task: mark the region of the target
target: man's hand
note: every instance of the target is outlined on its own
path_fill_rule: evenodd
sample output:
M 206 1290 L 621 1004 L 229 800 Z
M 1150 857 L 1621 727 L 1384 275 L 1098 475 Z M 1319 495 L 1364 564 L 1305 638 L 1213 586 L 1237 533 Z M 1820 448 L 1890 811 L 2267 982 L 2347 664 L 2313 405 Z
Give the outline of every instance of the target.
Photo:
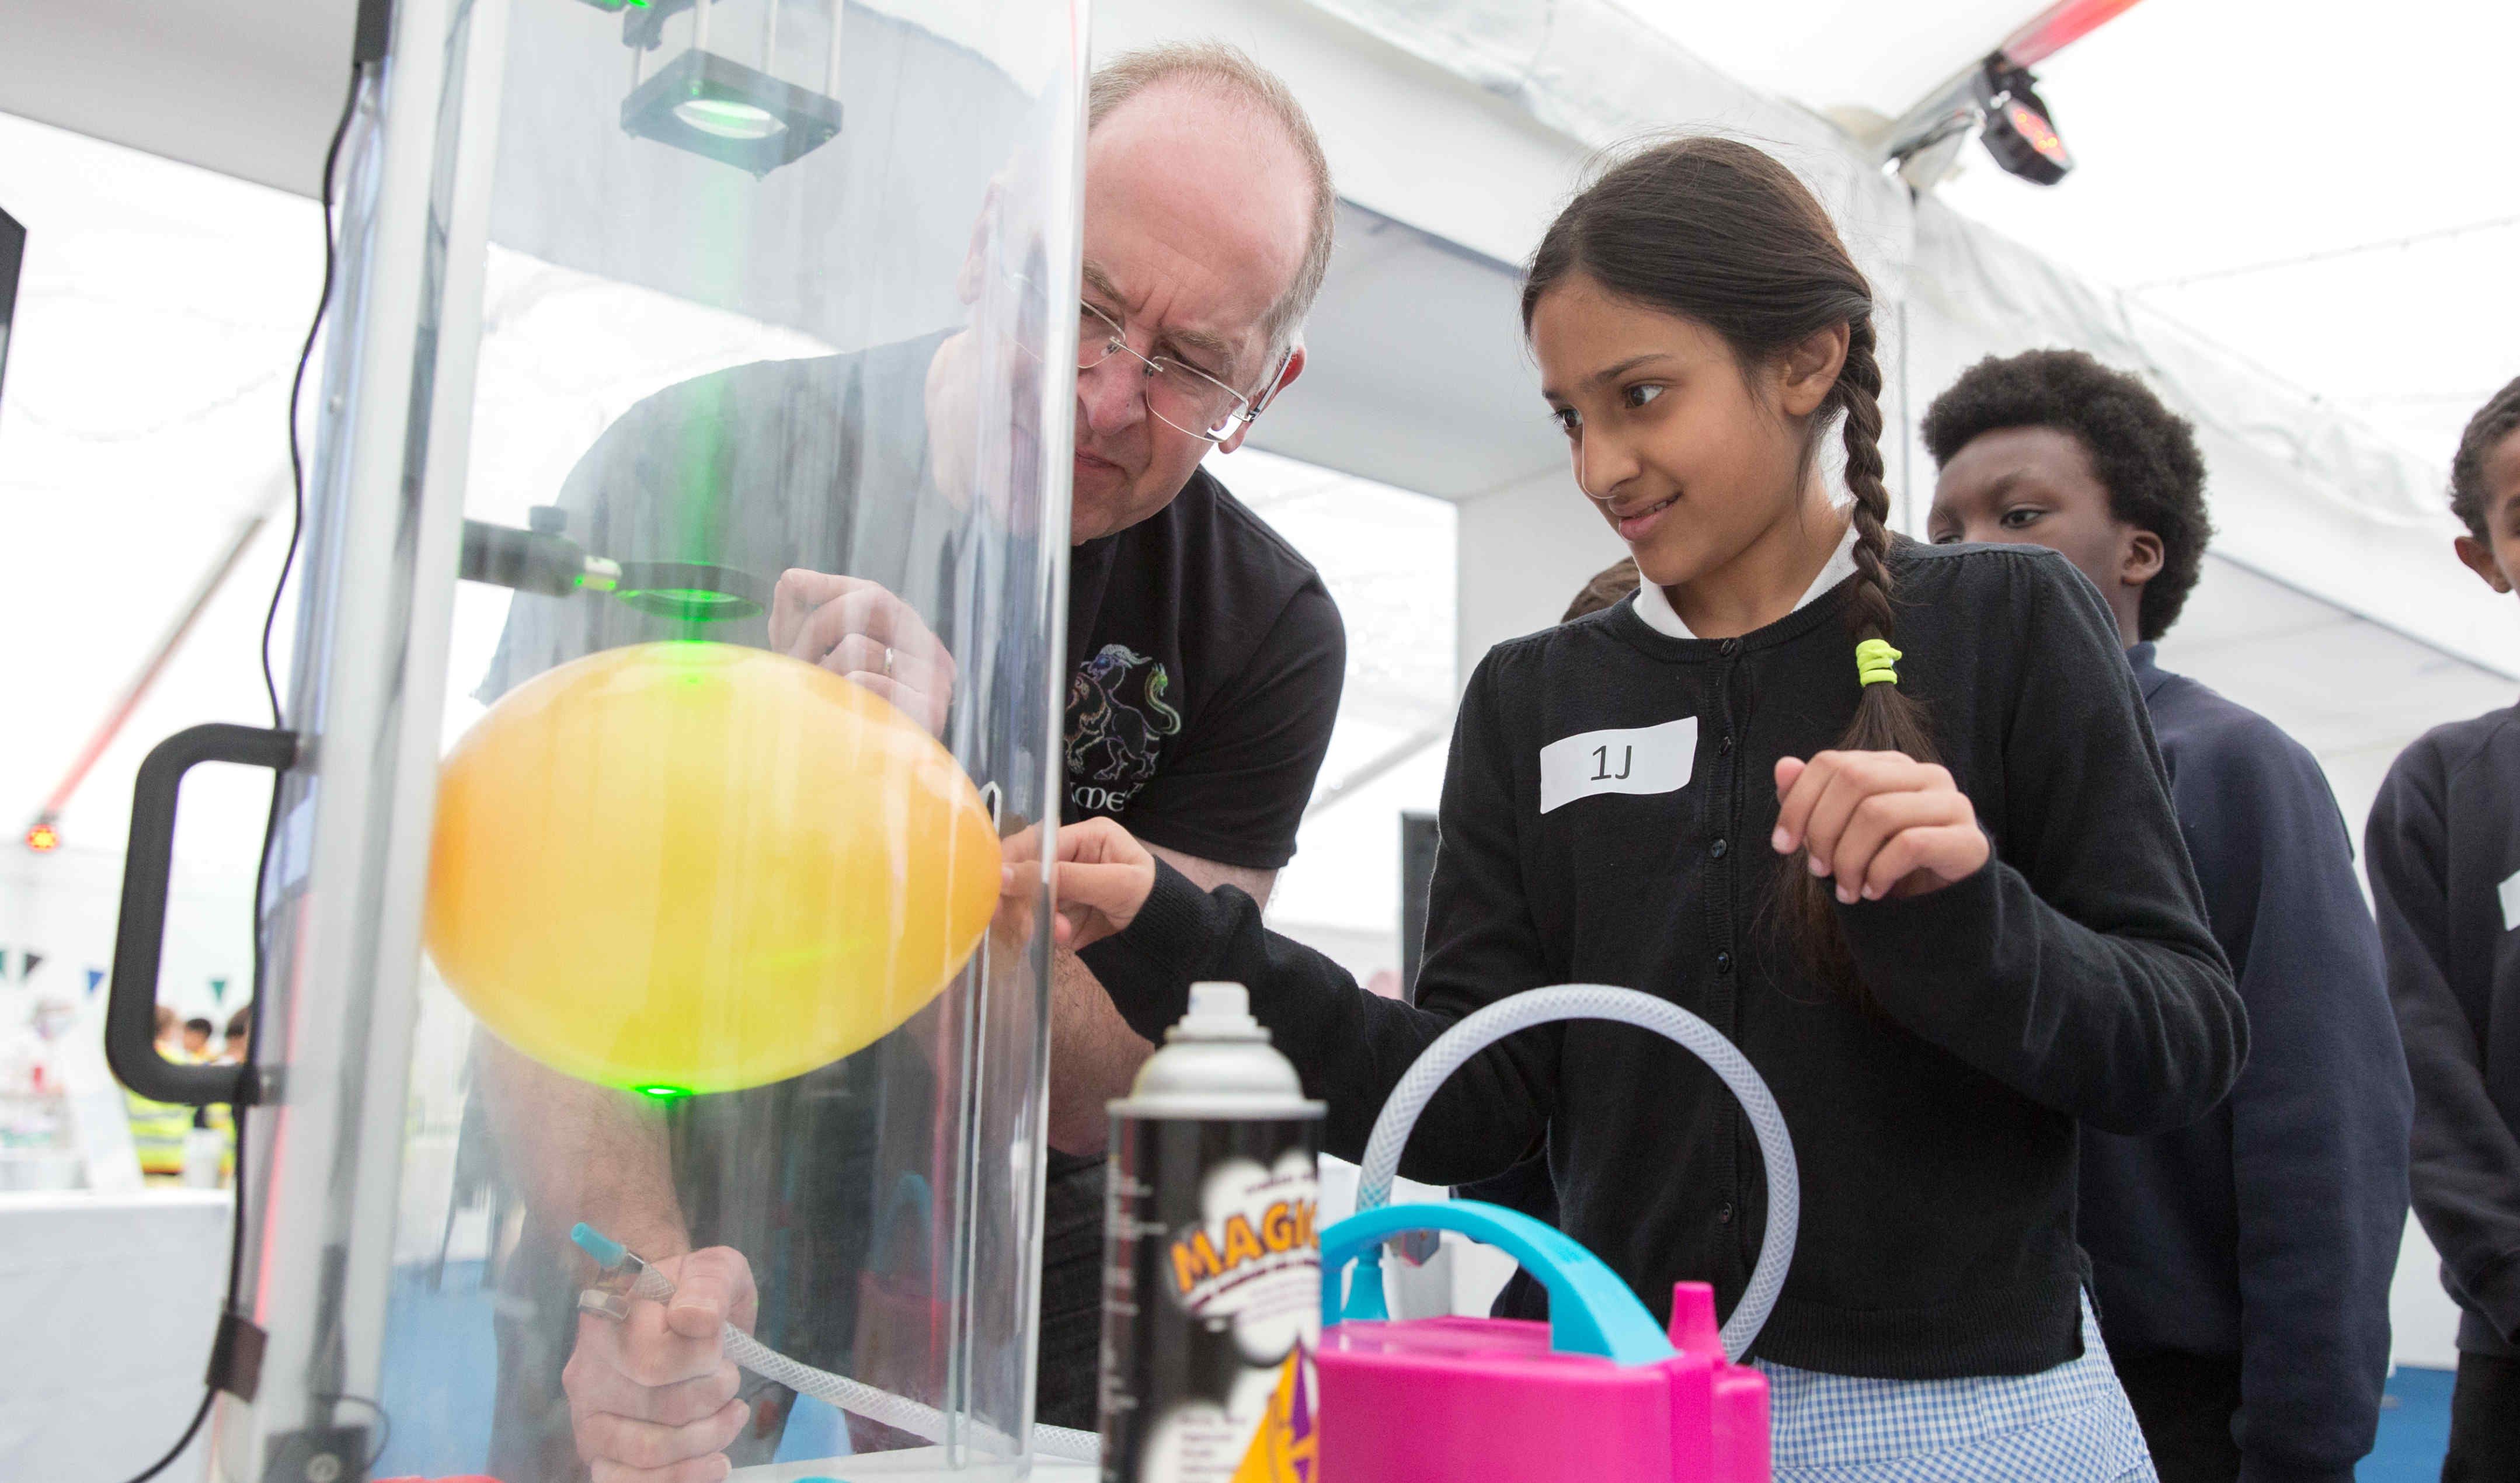
M 732 1470 L 724 1452 L 748 1420 L 749 1408 L 737 1398 L 739 1370 L 723 1353 L 721 1326 L 728 1321 L 749 1333 L 756 1320 L 756 1291 L 747 1259 L 731 1248 L 713 1247 L 652 1263 L 678 1286 L 668 1303 L 633 1299 L 622 1322 L 581 1312 L 576 1346 L 562 1373 L 579 1455 L 591 1467 L 592 1483 L 717 1483 Z
M 1156 878 L 1154 855 L 1116 822 L 1099 817 L 1061 826 L 1058 832 L 1058 858 L 1053 871 L 1055 916 L 1052 932 L 1057 946 L 1075 952 L 1126 929 L 1150 894 Z M 1031 901 L 1040 884 L 1040 828 L 1036 825 L 1006 841 L 1002 888 L 1011 906 Z
M 783 572 L 776 586 L 769 623 L 770 642 L 777 651 L 840 675 L 893 703 L 934 736 L 941 734 L 950 708 L 957 672 L 954 658 L 910 606 L 874 581 L 796 568 Z
M 1781 757 L 1775 768 L 1781 814 L 1771 844 L 1781 855 L 1806 847 L 1812 874 L 1836 879 L 1835 896 L 1842 903 L 1925 894 L 1966 877 L 1985 865 L 1992 851 L 1967 795 L 1959 790 L 1948 769 L 1893 751 L 1822 751 L 1809 760 Z

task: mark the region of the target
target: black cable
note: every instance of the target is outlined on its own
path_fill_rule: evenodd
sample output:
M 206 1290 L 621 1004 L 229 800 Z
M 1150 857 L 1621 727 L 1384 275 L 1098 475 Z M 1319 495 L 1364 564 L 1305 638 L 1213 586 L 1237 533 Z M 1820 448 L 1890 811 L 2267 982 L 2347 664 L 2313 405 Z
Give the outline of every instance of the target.
M 338 262 L 334 213 L 334 184 L 338 161 L 367 77 L 367 64 L 355 61 L 343 104 L 325 155 L 321 187 L 325 234 L 325 263 L 319 301 L 296 363 L 289 405 L 289 441 L 292 481 L 292 509 L 289 539 L 259 639 L 261 667 L 273 730 L 285 728 L 272 660 L 272 633 L 302 533 L 305 504 L 304 468 L 298 437 L 298 412 L 304 378 L 332 297 Z M 254 1067 L 265 986 L 265 959 L 262 915 L 272 853 L 281 824 L 285 775 L 276 775 L 250 907 L 252 933 L 252 995 L 248 1008 L 247 1068 Z M 231 1109 L 235 1152 L 233 1168 L 234 1191 L 227 1278 L 218 1313 L 221 1333 L 235 1315 L 244 1258 L 248 1178 L 247 1116 L 250 1099 L 241 1099 Z M 148 1483 L 178 1460 L 202 1430 L 221 1388 L 220 1377 L 210 1378 L 196 1413 L 168 1452 L 129 1483 Z
M 347 1393 L 330 1393 L 316 1396 L 318 1400 L 338 1404 L 347 1403 L 367 1407 L 378 1420 L 379 1436 L 370 1454 L 362 1464 L 362 1472 L 373 1470 L 387 1450 L 391 1435 L 391 1416 L 379 1401 L 369 1397 Z

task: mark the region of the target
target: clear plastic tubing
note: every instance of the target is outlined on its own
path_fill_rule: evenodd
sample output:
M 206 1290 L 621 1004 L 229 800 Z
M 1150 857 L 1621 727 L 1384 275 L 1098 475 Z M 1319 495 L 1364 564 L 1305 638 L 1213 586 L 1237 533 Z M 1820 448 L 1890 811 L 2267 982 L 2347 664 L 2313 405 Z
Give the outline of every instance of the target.
M 946 1417 L 939 1410 L 838 1374 L 809 1367 L 768 1348 L 748 1333 L 728 1323 L 721 1336 L 727 1356 L 745 1370 L 839 1409 L 941 1445 L 946 1441 Z M 1034 1452 L 1053 1459 L 1092 1463 L 1100 1461 L 1100 1437 L 1094 1432 L 1036 1423 L 1031 1433 Z M 676 1290 L 672 1281 L 652 1269 L 645 1272 L 631 1290 L 635 1296 L 662 1302 L 672 1299 Z
M 1784 1121 L 1768 1088 L 1736 1047 L 1700 1017 L 1672 1004 L 1633 990 L 1598 984 L 1568 984 L 1513 994 L 1468 1015 L 1432 1042 L 1404 1074 L 1375 1122 L 1360 1169 L 1356 1207 L 1360 1212 L 1387 1205 L 1403 1149 L 1418 1116 L 1436 1090 L 1454 1071 L 1496 1041 L 1537 1024 L 1571 1019 L 1607 1019 L 1653 1031 L 1690 1051 L 1724 1081 L 1747 1112 L 1762 1152 L 1769 1194 L 1768 1222 L 1757 1262 L 1742 1297 L 1720 1333 L 1728 1357 L 1737 1362 L 1748 1350 L 1771 1313 L 1793 1252 L 1799 1216 L 1798 1171 Z

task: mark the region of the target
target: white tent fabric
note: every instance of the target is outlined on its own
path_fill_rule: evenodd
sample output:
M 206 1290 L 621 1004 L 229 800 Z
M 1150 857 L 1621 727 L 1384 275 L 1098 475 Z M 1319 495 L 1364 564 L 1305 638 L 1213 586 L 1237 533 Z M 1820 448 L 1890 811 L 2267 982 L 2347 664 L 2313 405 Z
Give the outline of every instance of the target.
M 1917 200 L 1826 118 L 1731 78 L 1609 0 L 1575 0 L 1541 8 L 1501 0 L 1316 0 L 1321 8 L 1496 95 L 1594 151 L 1680 127 L 1734 133 L 1775 148 L 1822 195 L 1886 305 L 1886 355 L 1900 356 L 1898 326 L 1905 323 L 1906 388 L 1919 403 L 1972 359 L 2041 345 L 2075 345 L 2145 374 L 2179 410 L 2197 421 L 2215 477 L 2213 492 L 2224 556 L 2490 669 L 2520 678 L 2507 613 L 2482 590 L 2435 581 L 2453 524 L 2440 501 L 2446 472 L 2137 301 L 2103 291 L 1928 199 Z M 1875 41 L 1912 29 L 1939 34 L 1955 70 L 2042 7 L 1944 4 L 1961 23 L 1936 28 L 1934 16 L 1851 18 L 1828 51 L 1842 58 L 1861 49 L 1868 24 Z M 1900 397 L 1899 417 L 1912 427 L 1915 410 Z M 1910 68 L 1933 76 L 1941 62 Z

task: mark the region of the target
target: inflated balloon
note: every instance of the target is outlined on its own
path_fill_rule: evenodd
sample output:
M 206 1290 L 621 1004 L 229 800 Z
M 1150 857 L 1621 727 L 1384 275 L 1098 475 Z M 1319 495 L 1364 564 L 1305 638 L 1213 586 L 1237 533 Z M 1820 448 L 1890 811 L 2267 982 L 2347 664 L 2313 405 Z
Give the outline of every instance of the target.
M 825 670 L 768 652 L 687 641 L 605 651 L 547 672 L 506 696 L 456 745 L 441 773 L 426 928 L 428 948 L 446 981 L 486 1026 L 518 1051 L 577 1078 L 658 1093 L 731 1090 L 790 1077 L 852 1053 L 887 1033 L 936 996 L 969 956 L 997 907 L 1000 842 L 981 798 L 950 754 L 890 703 Z

